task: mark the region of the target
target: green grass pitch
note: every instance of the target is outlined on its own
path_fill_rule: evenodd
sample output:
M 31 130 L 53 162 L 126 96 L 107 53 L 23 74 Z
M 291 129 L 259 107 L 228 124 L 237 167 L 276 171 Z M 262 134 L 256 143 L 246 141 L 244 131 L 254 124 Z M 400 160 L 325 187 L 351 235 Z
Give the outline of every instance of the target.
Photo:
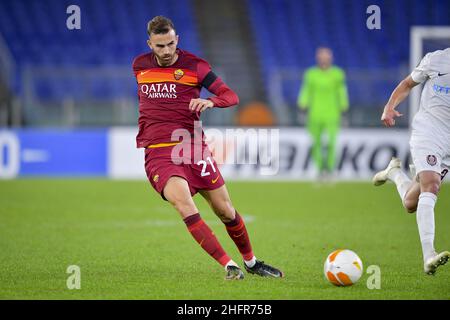
M 395 187 L 391 184 L 376 188 L 367 183 L 341 183 L 330 185 L 294 182 L 228 182 L 228 186 L 234 205 L 246 220 L 256 257 L 282 269 L 287 277 L 280 279 L 267 279 L 249 275 L 242 281 L 225 282 L 223 268 L 200 249 L 175 211 L 155 193 L 146 181 L 116 181 L 88 179 L 55 180 L 25 179 L 0 182 L 0 299 L 450 299 L 450 264 L 442 267 L 435 276 L 426 276 L 422 270 L 422 260 L 415 215 L 408 214 L 402 209 Z M 323 263 L 328 253 L 339 248 L 353 249 L 361 258 L 365 267 L 377 264 L 381 269 L 381 289 L 369 290 L 366 285 L 369 275 L 365 273 L 356 285 L 349 287 L 335 287 L 326 281 L 323 274 Z M 450 250 L 450 185 L 443 185 L 436 209 L 436 246 L 438 250 Z M 228 253 L 238 262 L 242 264 L 240 255 L 220 222 L 199 195 L 195 198 L 203 217 L 209 224 Z M 81 290 L 69 290 L 65 283 L 69 276 L 66 272 L 68 265 L 78 265 L 81 271 Z

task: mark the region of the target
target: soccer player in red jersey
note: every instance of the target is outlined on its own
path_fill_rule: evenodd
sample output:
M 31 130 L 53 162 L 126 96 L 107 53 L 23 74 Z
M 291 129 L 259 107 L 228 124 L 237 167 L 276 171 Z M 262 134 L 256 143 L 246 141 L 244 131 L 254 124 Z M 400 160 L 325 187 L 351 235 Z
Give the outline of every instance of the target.
M 257 259 L 254 255 L 244 221 L 233 206 L 221 174 L 206 144 L 201 130 L 201 139 L 192 141 L 191 137 L 195 137 L 195 124 L 200 118 L 200 113 L 210 108 L 230 107 L 239 103 L 238 97 L 211 69 L 210 65 L 204 60 L 184 50 L 177 48 L 178 36 L 171 20 L 162 16 L 158 16 L 149 21 L 147 31 L 149 38 L 147 42 L 152 51 L 134 58 L 133 71 L 138 84 L 139 112 L 139 131 L 137 137 L 137 148 L 145 148 L 145 168 L 148 179 L 155 190 L 176 209 L 183 219 L 189 231 L 200 246 L 213 258 L 225 268 L 227 280 L 236 279 L 243 279 L 244 275 L 239 267 L 224 250 L 212 231 L 201 217 L 192 197 L 198 192 L 204 197 L 221 221 L 243 257 L 245 269 L 250 273 L 268 277 L 283 277 L 283 272 Z M 199 99 L 202 86 L 216 96 L 206 99 Z M 192 161 L 193 153 L 188 150 L 201 150 L 201 159 Z M 173 139 L 173 134 L 178 131 L 189 133 L 182 139 Z

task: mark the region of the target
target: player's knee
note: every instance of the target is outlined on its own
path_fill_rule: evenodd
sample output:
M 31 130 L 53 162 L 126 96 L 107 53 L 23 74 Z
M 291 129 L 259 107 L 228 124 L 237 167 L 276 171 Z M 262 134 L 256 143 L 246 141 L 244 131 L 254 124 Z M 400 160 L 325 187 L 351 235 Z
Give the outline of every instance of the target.
M 417 201 L 410 199 L 406 199 L 403 201 L 403 205 L 406 210 L 408 213 L 412 213 L 416 212 L 417 208 Z
M 234 220 L 235 216 L 235 210 L 231 202 L 231 200 L 224 200 L 217 203 L 215 204 L 214 209 L 216 215 L 225 223 Z
M 182 217 L 186 217 L 190 215 L 195 214 L 197 210 L 193 201 L 192 198 L 184 196 L 184 197 L 180 195 L 176 195 L 169 198 L 168 199 L 169 201 L 176 210 L 180 213 Z
M 440 183 L 438 181 L 434 181 L 430 182 L 421 184 L 421 192 L 428 192 L 432 193 L 436 195 L 439 193 L 440 187 Z
M 441 179 L 440 175 L 438 173 L 432 172 L 424 172 L 419 174 L 420 186 L 420 191 L 423 192 L 429 192 L 434 194 L 437 195 L 440 189 Z
M 183 218 L 184 218 L 190 215 L 198 213 L 194 203 L 193 203 L 189 201 L 179 201 L 181 202 L 176 202 L 174 205 L 175 209 L 180 213 Z

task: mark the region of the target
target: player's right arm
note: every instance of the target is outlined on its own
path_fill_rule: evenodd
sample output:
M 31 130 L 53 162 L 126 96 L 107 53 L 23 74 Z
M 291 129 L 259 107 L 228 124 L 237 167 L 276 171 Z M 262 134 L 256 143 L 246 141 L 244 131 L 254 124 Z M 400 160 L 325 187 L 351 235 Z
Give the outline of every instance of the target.
M 395 125 L 395 118 L 403 115 L 394 109 L 408 96 L 412 88 L 425 81 L 429 78 L 431 71 L 430 62 L 432 54 L 428 53 L 421 61 L 418 66 L 414 69 L 410 75 L 400 82 L 398 86 L 394 89 L 388 102 L 385 107 L 382 115 L 381 120 L 387 127 L 391 127 Z
M 338 92 L 340 111 L 344 112 L 348 110 L 349 106 L 348 91 L 346 83 L 346 79 L 345 72 L 341 69 L 339 67 L 338 72 L 339 70 L 338 85 Z
M 412 88 L 419 84 L 414 81 L 410 75 L 403 80 L 402 80 L 392 93 L 388 102 L 385 106 L 381 119 L 385 126 L 390 127 L 395 126 L 395 118 L 404 115 L 394 109 L 409 95 Z

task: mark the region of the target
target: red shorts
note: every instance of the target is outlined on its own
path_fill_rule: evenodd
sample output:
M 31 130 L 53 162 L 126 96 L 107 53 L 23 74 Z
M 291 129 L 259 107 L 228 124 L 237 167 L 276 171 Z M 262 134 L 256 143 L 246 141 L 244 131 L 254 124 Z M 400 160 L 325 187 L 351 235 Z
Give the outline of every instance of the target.
M 224 185 L 224 180 L 210 151 L 207 145 L 205 144 L 195 146 L 191 145 L 189 154 L 189 148 L 182 148 L 182 144 L 174 146 L 166 146 L 154 148 L 147 148 L 145 151 L 145 168 L 148 179 L 155 190 L 160 193 L 164 200 L 168 200 L 164 197 L 163 190 L 169 178 L 173 176 L 178 176 L 184 178 L 188 183 L 192 197 L 200 190 L 214 190 Z

